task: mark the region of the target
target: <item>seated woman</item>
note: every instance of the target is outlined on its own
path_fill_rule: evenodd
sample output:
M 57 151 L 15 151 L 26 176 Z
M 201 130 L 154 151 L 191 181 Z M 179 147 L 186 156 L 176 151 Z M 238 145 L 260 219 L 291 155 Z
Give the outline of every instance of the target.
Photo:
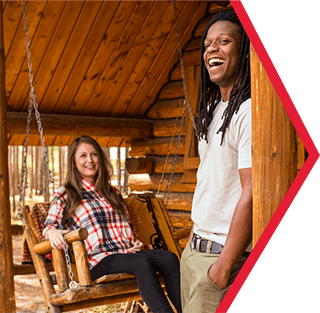
M 157 279 L 156 271 L 160 272 L 164 278 L 168 296 L 178 312 L 182 312 L 180 297 L 180 277 L 179 260 L 174 253 L 164 250 L 142 250 L 143 244 L 140 240 L 135 240 L 124 201 L 111 185 L 111 178 L 112 168 L 99 144 L 92 137 L 83 136 L 75 139 L 71 144 L 68 151 L 68 158 L 66 183 L 58 190 L 52 203 L 44 227 L 43 236 L 50 241 L 52 248 L 63 249 L 63 242 L 62 233 L 59 227 L 60 220 L 65 227 L 64 233 L 81 227 L 87 229 L 89 234 L 85 241 L 91 274 L 93 280 L 107 274 L 126 272 L 135 275 L 141 297 L 153 312 L 173 312 L 171 307 Z

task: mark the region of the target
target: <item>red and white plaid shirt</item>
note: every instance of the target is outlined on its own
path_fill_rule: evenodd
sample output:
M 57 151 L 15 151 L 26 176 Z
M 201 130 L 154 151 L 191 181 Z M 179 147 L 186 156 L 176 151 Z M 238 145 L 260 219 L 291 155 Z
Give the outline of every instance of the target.
M 96 265 L 105 257 L 110 254 L 117 253 L 129 253 L 128 249 L 132 247 L 134 240 L 134 236 L 129 223 L 127 219 L 122 216 L 118 211 L 113 209 L 112 207 L 96 189 L 94 185 L 84 178 L 82 178 L 83 187 L 82 191 L 83 199 L 78 207 L 72 215 L 70 220 L 69 229 L 72 230 L 85 227 L 88 231 L 88 237 L 85 241 L 86 249 L 88 255 L 90 270 Z M 62 215 L 63 208 L 66 206 L 66 194 L 62 195 L 65 189 L 62 185 L 56 193 L 56 196 L 59 196 L 56 201 L 52 201 L 49 212 L 44 224 L 43 234 L 51 228 L 59 228 L 58 223 Z

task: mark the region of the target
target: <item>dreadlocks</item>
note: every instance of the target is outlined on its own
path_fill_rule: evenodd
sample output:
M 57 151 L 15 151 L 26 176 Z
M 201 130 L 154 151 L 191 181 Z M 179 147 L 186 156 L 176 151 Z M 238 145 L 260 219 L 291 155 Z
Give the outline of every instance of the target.
M 198 130 L 199 138 L 204 138 L 208 143 L 208 129 L 213 117 L 213 113 L 221 98 L 220 90 L 219 86 L 211 81 L 204 62 L 203 57 L 205 50 L 204 42 L 206 38 L 209 28 L 216 22 L 221 20 L 225 21 L 229 21 L 238 25 L 242 38 L 241 46 L 239 54 L 239 64 L 236 75 L 235 82 L 231 91 L 228 105 L 222 116 L 223 122 L 221 127 L 217 133 L 222 132 L 221 141 L 220 145 L 222 145 L 225 133 L 230 123 L 233 114 L 238 112 L 240 106 L 243 102 L 251 97 L 250 72 L 250 41 L 234 10 L 221 10 L 215 15 L 213 17 L 207 25 L 202 35 L 201 50 L 200 73 L 201 79 L 199 107 L 198 124 Z

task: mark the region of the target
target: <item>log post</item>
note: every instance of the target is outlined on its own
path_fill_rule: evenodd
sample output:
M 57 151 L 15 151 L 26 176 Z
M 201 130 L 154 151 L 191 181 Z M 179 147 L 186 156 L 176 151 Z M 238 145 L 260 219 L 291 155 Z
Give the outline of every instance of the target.
M 257 55 L 251 45 L 251 79 L 252 101 L 252 139 L 253 151 L 252 160 L 253 182 L 253 244 L 256 244 L 261 235 L 292 183 L 297 173 L 297 150 L 296 131 L 288 116 L 286 111 Z
M 15 312 L 15 300 L 13 272 L 12 236 L 11 231 L 10 202 L 9 197 L 8 157 L 7 128 L 7 114 L 5 88 L 5 61 L 3 37 L 3 22 L 2 7 L 0 4 L 0 145 L 1 149 L 0 156 L 0 304 L 0 312 Z
M 75 261 L 80 285 L 83 286 L 88 286 L 92 285 L 91 275 L 90 273 L 88 259 L 87 253 L 84 242 L 79 240 L 80 241 L 74 241 L 72 244 L 74 252 L 75 257 Z
M 59 249 L 52 249 L 52 261 L 54 269 L 56 274 L 57 282 L 59 287 L 59 291 L 62 292 L 68 289 L 68 273 L 66 263 L 65 255 L 63 250 Z

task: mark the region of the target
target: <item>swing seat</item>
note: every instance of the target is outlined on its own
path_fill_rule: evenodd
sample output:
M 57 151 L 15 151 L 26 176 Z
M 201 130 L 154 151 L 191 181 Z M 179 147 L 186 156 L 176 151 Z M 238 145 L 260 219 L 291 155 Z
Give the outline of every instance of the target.
M 73 262 L 71 263 L 73 278 L 77 283 L 77 287 L 71 285 L 64 251 L 57 249 L 52 249 L 48 240 L 44 241 L 41 236 L 43 223 L 49 209 L 50 203 L 39 203 L 30 209 L 27 205 L 23 209 L 23 221 L 24 234 L 27 245 L 23 253 L 25 257 L 29 252 L 41 285 L 46 303 L 50 312 L 63 312 L 82 309 L 97 306 L 141 299 L 135 277 L 126 273 L 112 274 L 103 276 L 92 282 L 84 241 L 87 237 L 87 230 L 83 228 L 75 230 L 65 235 Z M 146 249 L 164 249 L 174 252 L 180 260 L 182 249 L 178 240 L 188 236 L 190 232 L 190 227 L 175 232 L 172 223 L 162 200 L 158 199 L 152 194 L 130 196 L 124 199 L 139 239 L 144 243 Z M 159 275 L 159 280 L 165 291 L 163 278 Z M 52 267 L 48 261 L 47 254 L 51 254 Z

